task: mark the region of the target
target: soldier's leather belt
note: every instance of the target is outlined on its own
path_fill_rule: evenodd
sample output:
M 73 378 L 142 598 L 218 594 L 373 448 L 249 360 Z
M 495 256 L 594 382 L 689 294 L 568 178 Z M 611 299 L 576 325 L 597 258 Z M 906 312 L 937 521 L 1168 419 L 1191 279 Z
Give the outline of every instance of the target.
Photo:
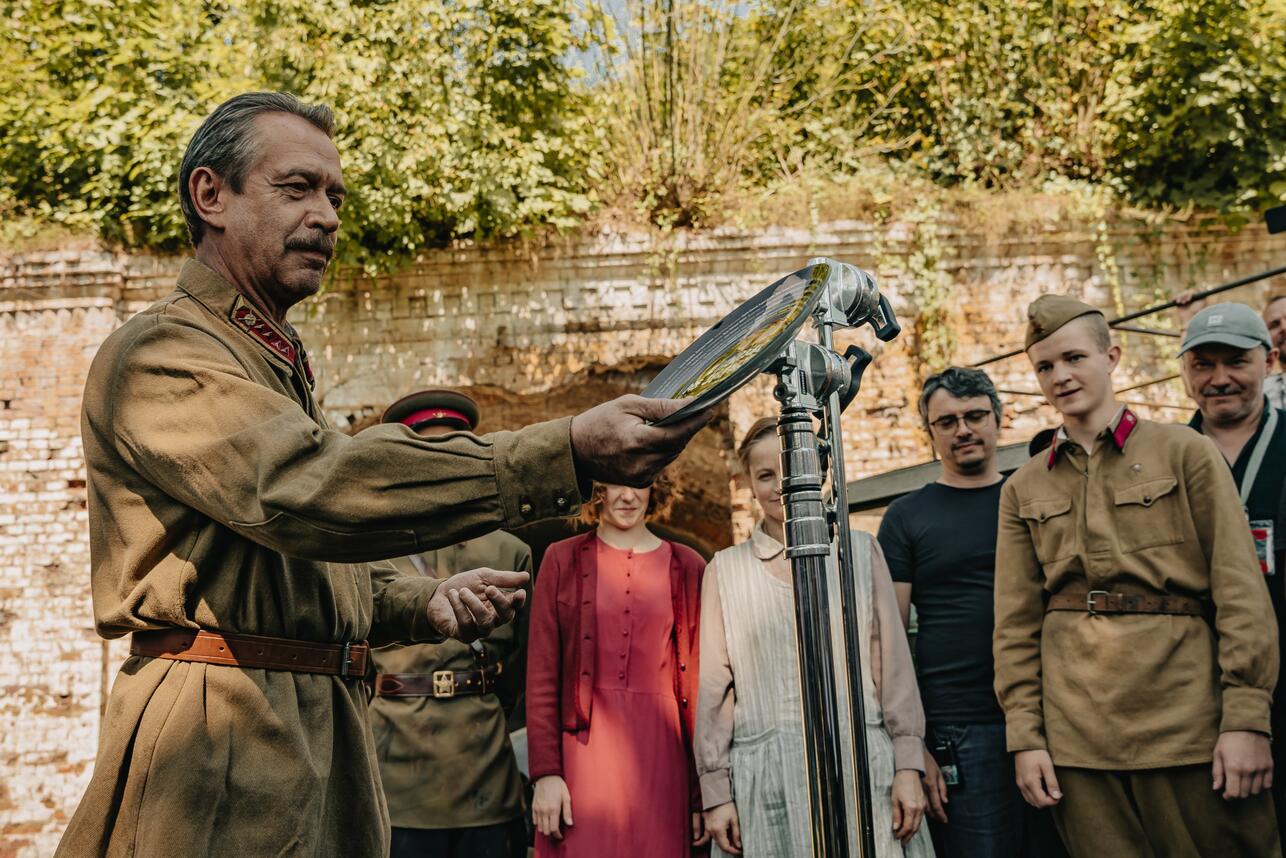
M 383 697 L 431 697 L 441 699 L 467 695 L 480 695 L 493 691 L 496 678 L 500 675 L 503 665 L 499 664 L 483 669 L 462 671 L 442 670 L 431 673 L 378 673 L 375 682 L 375 695 Z
M 1084 592 L 1061 592 L 1051 596 L 1046 606 L 1046 611 L 1077 611 L 1092 614 L 1161 614 L 1203 616 L 1206 612 L 1203 603 L 1198 599 L 1182 596 L 1147 594 L 1130 594 L 1111 591 L 1096 590 Z
M 250 668 L 333 675 L 350 678 L 361 678 L 366 674 L 369 646 L 361 643 L 327 644 L 264 636 L 222 633 L 175 628 L 133 633 L 130 652 L 135 655 L 173 660 Z

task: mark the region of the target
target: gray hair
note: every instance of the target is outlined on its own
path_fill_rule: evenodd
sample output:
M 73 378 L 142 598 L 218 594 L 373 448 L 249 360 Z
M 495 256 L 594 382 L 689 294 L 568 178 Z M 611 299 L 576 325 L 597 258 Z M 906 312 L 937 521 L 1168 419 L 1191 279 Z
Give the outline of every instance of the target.
M 992 380 L 986 372 L 980 369 L 956 367 L 949 368 L 926 379 L 923 385 L 918 405 L 920 415 L 927 425 L 928 403 L 932 395 L 939 390 L 944 390 L 955 398 L 963 399 L 987 395 L 991 403 L 998 426 L 1002 416 L 1002 404 Z
M 261 114 L 278 112 L 296 115 L 306 120 L 330 137 L 334 134 L 334 118 L 331 109 L 325 105 L 304 103 L 292 94 L 284 92 L 251 92 L 238 95 L 222 103 L 203 122 L 190 141 L 181 162 L 179 179 L 181 208 L 193 246 L 199 245 L 204 235 L 205 225 L 197 212 L 189 191 L 189 179 L 197 168 L 207 168 L 228 182 L 234 192 L 241 193 L 246 176 L 258 155 L 258 141 L 253 131 L 254 120 Z

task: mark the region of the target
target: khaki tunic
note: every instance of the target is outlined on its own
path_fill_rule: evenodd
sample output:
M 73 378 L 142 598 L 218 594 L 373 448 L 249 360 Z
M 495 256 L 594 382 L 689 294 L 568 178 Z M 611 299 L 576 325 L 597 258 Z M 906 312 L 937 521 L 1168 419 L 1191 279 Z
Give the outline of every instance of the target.
M 429 829 L 465 828 L 501 823 L 517 818 L 522 813 L 522 785 L 506 724 L 506 711 L 512 709 L 523 685 L 529 602 L 512 621 L 496 630 L 482 642 L 488 665 L 502 665 L 495 693 L 438 700 L 431 697 L 373 698 L 370 709 L 380 771 L 393 827 Z M 532 552 L 520 539 L 500 531 L 465 542 L 408 558 L 420 574 L 439 579 L 455 573 L 481 567 L 532 572 Z M 374 651 L 376 669 L 382 673 L 432 673 L 438 670 L 475 670 L 480 665 L 471 647 L 455 640 L 436 644 L 397 646 Z
M 1275 619 L 1240 502 L 1226 463 L 1210 441 L 1189 428 L 1138 420 L 1133 432 L 1114 423 L 1089 454 L 1069 440 L 1029 461 L 1008 481 L 1002 493 L 996 563 L 995 687 L 1006 716 L 1009 751 L 1048 748 L 1056 765 L 1115 770 L 1134 770 L 1210 762 L 1218 732 L 1246 730 L 1269 734 L 1269 708 L 1278 668 Z M 1049 593 L 1090 589 L 1173 594 L 1200 598 L 1214 605 L 1214 618 L 1149 614 L 1097 615 L 1071 611 L 1043 612 L 1043 598 Z M 1126 410 L 1118 419 L 1132 425 L 1136 418 Z
M 567 419 L 479 438 L 465 433 L 423 439 L 401 425 L 379 425 L 351 437 L 328 428 L 310 388 L 306 356 L 292 329 L 270 323 L 212 269 L 192 260 L 181 271 L 176 292 L 122 325 L 98 350 L 86 383 L 82 422 L 88 486 L 93 601 L 98 632 L 109 639 L 137 630 L 177 627 L 277 636 L 317 642 L 434 640 L 425 612 L 437 582 L 430 578 L 396 578 L 391 566 L 371 567 L 367 561 L 413 553 L 573 510 L 579 503 Z M 64 856 L 386 856 L 388 825 L 361 682 L 336 677 L 130 657 L 111 688 L 93 778 L 58 850 Z

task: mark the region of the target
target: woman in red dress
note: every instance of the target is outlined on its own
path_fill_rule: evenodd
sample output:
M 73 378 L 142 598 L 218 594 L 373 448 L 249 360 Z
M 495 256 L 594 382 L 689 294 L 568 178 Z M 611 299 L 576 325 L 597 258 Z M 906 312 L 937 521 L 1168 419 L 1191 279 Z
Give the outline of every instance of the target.
M 536 579 L 530 620 L 526 701 L 530 775 L 535 783 L 536 858 L 607 858 L 614 856 L 685 858 L 705 841 L 691 740 L 696 701 L 699 594 L 704 561 L 688 547 L 657 538 L 645 524 L 664 511 L 670 491 L 664 474 L 648 490 L 598 484 L 583 516 L 597 529 L 549 546 Z

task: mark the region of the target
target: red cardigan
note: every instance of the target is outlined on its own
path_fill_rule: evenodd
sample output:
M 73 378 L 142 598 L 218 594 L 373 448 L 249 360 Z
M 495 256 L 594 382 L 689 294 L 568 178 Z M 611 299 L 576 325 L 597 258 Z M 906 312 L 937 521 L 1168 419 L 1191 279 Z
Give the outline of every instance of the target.
M 550 545 L 543 558 L 536 579 L 531 608 L 527 658 L 526 711 L 530 776 L 533 782 L 544 775 L 563 775 L 561 734 L 590 728 L 596 625 L 594 603 L 597 579 L 596 533 L 592 531 Z M 705 561 L 691 548 L 671 542 L 670 580 L 674 615 L 675 695 L 679 705 L 689 757 L 689 777 L 693 795 L 699 795 L 692 746 L 698 683 L 699 597 Z M 693 809 L 701 809 L 698 797 Z

